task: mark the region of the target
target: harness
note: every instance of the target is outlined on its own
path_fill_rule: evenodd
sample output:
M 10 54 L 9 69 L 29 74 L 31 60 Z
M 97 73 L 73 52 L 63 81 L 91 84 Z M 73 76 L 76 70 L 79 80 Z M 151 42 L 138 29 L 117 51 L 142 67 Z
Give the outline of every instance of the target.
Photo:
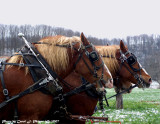
M 66 82 L 54 72 L 52 70 L 48 63 L 45 60 L 42 56 L 36 49 L 33 45 L 34 44 L 29 43 L 24 37 L 24 35 L 20 33 L 19 36 L 22 38 L 26 45 L 20 50 L 18 54 L 15 54 L 11 56 L 22 55 L 23 59 L 24 59 L 25 63 L 8 63 L 5 61 L 0 62 L 0 74 L 1 82 L 3 90 L 3 93 L 5 97 L 5 102 L 4 100 L 1 104 L 0 102 L 0 109 L 7 105 L 9 103 L 27 94 L 33 93 L 34 91 L 39 90 L 43 92 L 44 93 L 51 93 L 46 88 L 48 84 L 52 84 L 54 87 L 56 93 L 56 97 L 53 99 L 60 103 L 59 107 L 59 111 L 67 116 L 69 116 L 67 111 L 66 108 L 64 97 L 72 95 L 89 89 L 93 87 L 95 84 L 82 85 L 81 87 L 77 88 L 70 92 L 65 95 L 64 93 L 63 95 L 63 89 L 61 85 L 60 86 L 60 81 L 65 84 L 68 85 L 68 83 Z M 6 88 L 3 76 L 4 68 L 5 70 L 5 65 L 10 65 L 24 67 L 28 67 L 33 79 L 34 83 L 34 84 L 30 86 L 25 90 L 14 96 L 10 97 L 9 97 L 7 88 Z M 99 60 L 99 57 L 97 53 L 94 48 L 94 46 L 90 43 L 89 45 L 85 46 L 81 45 L 79 49 L 77 49 L 73 47 L 75 51 L 81 52 L 74 66 L 76 69 L 76 66 L 80 60 L 81 59 L 83 60 L 85 64 L 88 68 L 95 78 L 100 78 L 100 80 L 103 80 L 103 75 L 104 65 L 103 61 L 102 64 L 98 66 L 95 65 L 95 62 Z M 94 68 L 94 72 L 92 71 L 87 63 L 83 57 L 83 53 L 84 51 L 92 64 L 93 68 Z M 97 74 L 97 69 L 98 71 L 101 67 L 103 68 L 101 77 L 98 77 Z M 15 117 L 17 117 L 18 116 L 17 107 L 15 107 Z M 87 48 L 89 48 L 92 47 L 93 51 L 89 53 L 87 50 Z M 70 47 L 72 46 L 66 45 L 58 45 L 61 47 Z
M 8 100 L 9 99 L 8 90 L 7 91 L 4 81 L 3 72 L 5 69 L 5 65 L 4 67 L 2 63 L 3 61 L 4 60 L 0 61 L 0 72 L 1 82 L 3 90 L 3 95 L 4 95 L 6 100 Z
M 95 50 L 95 49 L 92 43 L 88 44 L 90 45 L 85 46 L 81 46 L 82 51 L 80 52 L 80 49 L 76 49 L 76 48 L 73 49 L 80 53 L 77 60 L 75 63 L 74 68 L 76 68 L 76 66 L 80 60 L 81 58 L 85 64 L 93 76 L 93 77 L 98 78 L 99 78 L 99 79 L 98 83 L 102 86 L 101 82 L 103 82 L 104 65 L 103 60 L 102 63 L 98 66 L 94 63 L 99 60 L 99 56 Z M 92 84 L 88 83 L 82 85 L 76 88 L 71 91 L 64 94 L 63 95 L 64 100 L 70 96 L 92 89 L 94 86 L 95 88 L 96 82 Z M 66 107 L 64 107 L 63 106 L 63 110 L 60 111 L 58 110 L 55 112 L 54 113 L 50 112 L 52 114 L 49 114 L 54 116 L 52 118 L 56 117 L 57 118 L 63 118 L 65 115 L 65 117 L 70 119 L 72 118 L 71 114 L 67 112 L 66 114 Z M 85 60 L 82 55 L 83 55 L 83 52 L 85 52 L 85 54 L 89 59 L 91 63 L 93 68 L 94 68 L 94 71 L 92 71 L 92 70 L 89 66 Z M 98 77 L 97 72 L 102 66 L 102 72 L 101 77 Z M 64 47 L 70 48 L 72 46 L 68 45 L 59 45 L 57 46 Z M 94 50 L 92 52 L 88 52 L 87 49 L 87 48 L 91 48 L 90 47 Z M 55 98 L 53 99 L 58 101 L 59 97 L 53 97 Z M 60 108 L 61 110 L 62 108 L 62 107 Z

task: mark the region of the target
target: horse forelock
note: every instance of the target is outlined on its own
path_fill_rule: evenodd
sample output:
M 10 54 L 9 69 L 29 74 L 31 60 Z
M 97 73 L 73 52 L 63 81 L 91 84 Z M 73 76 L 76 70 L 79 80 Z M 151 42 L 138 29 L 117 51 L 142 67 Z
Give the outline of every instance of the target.
M 113 45 L 111 46 L 96 46 L 96 48 L 100 54 L 100 55 L 104 56 L 102 57 L 104 62 L 105 63 L 112 74 L 112 75 L 116 73 L 115 72 L 119 69 L 119 65 L 117 60 L 116 57 L 116 51 L 121 48 L 117 45 Z

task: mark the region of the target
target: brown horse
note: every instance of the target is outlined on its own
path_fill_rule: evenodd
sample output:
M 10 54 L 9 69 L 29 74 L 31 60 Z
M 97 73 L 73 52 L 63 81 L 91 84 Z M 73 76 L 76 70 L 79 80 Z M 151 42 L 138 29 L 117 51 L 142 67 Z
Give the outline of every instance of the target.
M 138 82 L 135 78 L 135 74 L 137 74 L 142 77 L 144 81 L 144 85 L 149 86 L 151 82 L 151 78 L 146 71 L 142 68 L 137 60 L 134 61 L 134 63 L 132 63 L 126 58 L 132 59 L 128 57 L 130 57 L 134 55 L 130 53 L 127 48 L 121 40 L 120 45 L 121 46 L 116 45 L 108 46 L 96 46 L 97 49 L 102 56 L 105 63 L 109 69 L 112 75 L 114 80 L 116 80 L 118 76 L 119 79 L 117 80 L 119 80 L 117 84 L 113 84 L 119 89 L 120 88 L 122 89 L 120 90 L 128 88 L 131 86 L 131 82 L 135 84 L 139 83 Z M 66 104 L 68 108 L 68 111 L 74 115 L 82 115 L 86 116 L 89 115 L 91 116 L 94 112 L 95 107 L 98 101 L 98 99 L 99 98 L 90 96 L 85 92 L 83 92 L 83 93 L 75 95 L 72 95 L 74 96 L 68 98 Z M 78 74 L 74 72 L 72 72 L 72 73 L 64 79 L 68 82 L 74 82 L 74 87 L 76 87 L 82 85 L 82 83 L 81 76 Z M 78 123 L 83 124 L 86 122 L 74 120 L 71 121 L 69 120 L 60 120 L 60 121 L 68 123 Z M 122 60 L 124 56 L 125 60 L 123 62 Z M 136 59 L 136 57 L 134 56 L 135 58 L 133 59 Z M 73 109 L 76 108 L 78 109 Z
M 81 37 L 70 37 L 60 36 L 48 37 L 41 39 L 38 43 L 40 44 L 35 44 L 34 46 L 45 59 L 48 63 L 54 72 L 55 71 L 60 77 L 64 78 L 74 70 L 79 74 L 86 78 L 88 81 L 92 83 L 101 79 L 102 77 L 107 86 L 108 84 L 112 85 L 113 82 L 109 81 L 112 78 L 107 68 L 103 65 L 103 61 L 99 55 L 94 47 L 85 37 L 82 32 Z M 15 105 L 17 105 L 18 114 L 19 116 L 18 120 L 42 120 L 47 115 L 51 108 L 53 101 L 53 96 L 45 94 L 38 90 L 34 92 L 26 95 L 16 100 L 18 104 L 15 104 L 15 101 L 11 102 L 0 110 L 0 120 L 12 120 L 14 115 Z M 7 65 L 3 73 L 5 85 L 8 90 L 10 98 L 11 97 L 18 94 L 26 89 L 34 83 L 30 73 L 29 74 L 28 67 L 20 67 Z M 7 63 L 25 63 L 21 55 L 16 55 L 8 58 Z M 0 85 L 0 103 L 4 101 L 5 97 L 2 91 L 3 90 L 2 85 Z M 95 62 L 87 55 L 93 52 L 96 54 L 98 58 Z M 95 70 L 94 66 L 99 66 L 99 68 Z M 96 72 L 96 76 L 93 75 L 93 72 Z M 81 58 L 79 57 L 81 54 Z M 0 83 L 1 84 L 1 80 Z

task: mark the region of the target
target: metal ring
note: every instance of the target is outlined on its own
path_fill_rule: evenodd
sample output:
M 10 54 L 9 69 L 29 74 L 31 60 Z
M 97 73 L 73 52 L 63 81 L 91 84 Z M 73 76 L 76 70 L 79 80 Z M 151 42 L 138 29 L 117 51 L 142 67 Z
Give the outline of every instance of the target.
M 3 93 L 6 97 L 8 94 L 8 90 L 7 89 L 3 89 Z
M 20 63 L 19 66 L 24 67 L 24 63 Z

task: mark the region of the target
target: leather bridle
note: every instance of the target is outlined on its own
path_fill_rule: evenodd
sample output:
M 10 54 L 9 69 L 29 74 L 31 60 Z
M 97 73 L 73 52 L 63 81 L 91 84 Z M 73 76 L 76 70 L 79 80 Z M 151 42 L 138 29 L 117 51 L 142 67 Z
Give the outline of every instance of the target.
M 120 57 L 118 59 L 120 62 L 120 66 L 119 70 L 117 74 L 119 75 L 119 73 L 121 70 L 122 66 L 124 66 L 134 77 L 138 82 L 138 83 L 134 85 L 129 87 L 128 89 L 124 89 L 124 90 L 120 92 L 121 91 L 116 92 L 118 93 L 114 95 L 107 98 L 108 99 L 112 98 L 113 97 L 117 96 L 126 92 L 130 92 L 128 91 L 140 85 L 141 84 L 144 89 L 144 83 L 146 83 L 142 77 L 141 73 L 142 67 L 138 61 L 136 56 L 132 53 L 128 51 L 124 53 L 120 50 Z M 114 86 L 115 84 L 115 83 L 119 83 L 119 77 L 121 76 L 115 76 L 117 77 L 113 79 L 115 79 L 114 81 Z M 138 63 L 138 68 L 133 67 L 133 66 L 137 61 Z M 108 57 L 110 56 L 101 56 L 104 57 Z M 128 55 L 129 54 L 128 58 L 126 55 Z M 135 73 L 138 72 L 139 72 L 139 74 Z M 110 57 L 112 58 L 113 58 L 115 57 Z M 116 82 L 115 81 L 116 79 Z
M 145 82 L 142 77 L 141 72 L 142 68 L 137 59 L 135 55 L 132 53 L 128 51 L 124 53 L 120 50 L 120 54 L 121 54 L 120 58 L 117 60 L 120 60 L 121 64 L 120 62 L 120 71 L 123 65 L 134 77 L 138 82 L 137 84 L 139 84 L 137 86 L 141 84 L 144 88 L 144 84 Z M 137 61 L 138 65 L 138 68 L 133 67 L 133 64 L 134 66 Z M 126 55 L 128 55 L 129 54 L 128 58 Z M 139 74 L 135 73 L 138 72 L 139 72 Z M 128 63 L 129 67 L 127 65 Z
M 83 51 L 79 54 L 79 56 L 74 66 L 75 68 L 76 66 L 80 60 L 81 59 L 82 59 L 87 67 L 92 74 L 94 76 L 92 77 L 99 78 L 102 80 L 103 80 L 103 77 L 104 73 L 103 75 L 104 71 L 104 64 L 103 60 L 102 63 L 98 66 L 94 63 L 99 60 L 99 56 L 96 50 L 95 49 L 95 48 L 91 42 L 90 44 L 86 46 L 82 45 L 81 45 L 80 49 Z M 87 63 L 83 56 L 83 54 L 84 52 L 86 56 L 87 56 L 91 63 L 94 69 L 94 71 L 92 71 L 92 70 Z M 102 66 L 102 72 L 101 77 L 98 76 L 97 72 Z M 91 48 L 94 50 L 92 52 L 88 52 L 87 49 L 87 48 Z M 75 48 L 74 47 L 75 50 L 79 51 L 81 50 L 79 50 Z
M 120 54 L 121 54 L 120 58 L 117 59 L 120 61 L 120 67 L 119 71 L 120 73 L 121 69 L 123 65 L 134 77 L 138 82 L 138 83 L 134 85 L 129 87 L 129 88 L 124 90 L 120 92 L 119 90 L 117 93 L 117 94 L 111 96 L 106 99 L 110 99 L 111 98 L 127 92 L 128 92 L 134 88 L 140 85 L 141 84 L 144 89 L 144 84 L 145 82 L 142 77 L 141 74 L 142 67 L 138 61 L 135 55 L 132 53 L 128 51 L 124 53 L 120 50 Z M 134 68 L 133 66 L 137 61 L 138 63 L 138 68 Z M 119 81 L 119 76 L 117 76 L 116 78 L 117 84 Z M 139 74 L 136 74 L 136 72 L 139 72 Z M 128 58 L 126 55 L 128 55 L 129 54 Z M 128 63 L 128 67 L 127 65 Z M 116 83 L 115 81 L 114 83 Z

